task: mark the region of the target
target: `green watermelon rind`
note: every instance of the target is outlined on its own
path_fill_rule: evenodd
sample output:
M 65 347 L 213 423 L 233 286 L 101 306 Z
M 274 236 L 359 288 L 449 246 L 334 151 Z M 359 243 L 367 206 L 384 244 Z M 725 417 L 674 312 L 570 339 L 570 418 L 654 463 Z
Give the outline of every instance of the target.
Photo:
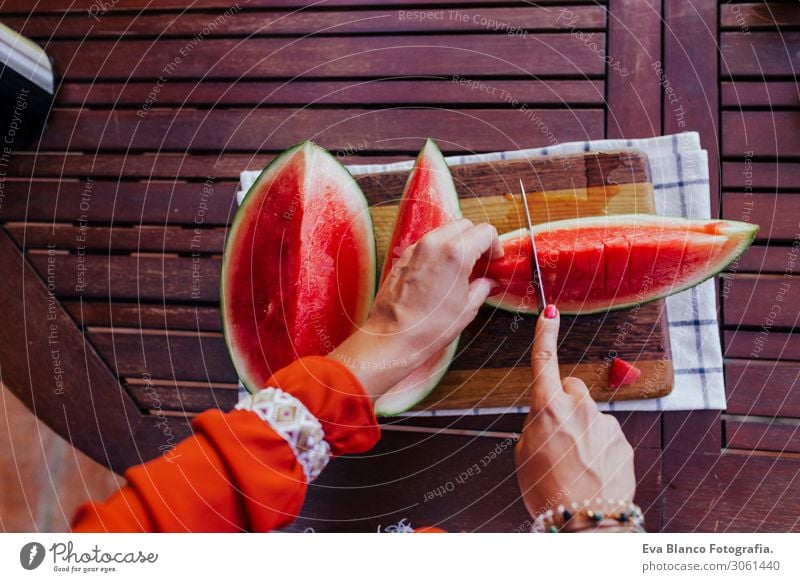
M 594 224 L 607 226 L 612 222 L 624 225 L 634 222 L 638 224 L 661 224 L 666 220 L 690 223 L 701 222 L 723 222 L 730 226 L 737 227 L 741 230 L 741 239 L 734 250 L 714 266 L 703 272 L 700 276 L 686 281 L 683 285 L 660 292 L 643 299 L 583 310 L 564 310 L 559 305 L 559 310 L 566 315 L 587 315 L 622 310 L 649 303 L 684 291 L 714 277 L 725 269 L 739 257 L 753 242 L 759 229 L 759 226 L 750 223 L 719 219 L 696 220 L 679 217 L 666 217 L 644 214 L 627 214 L 621 215 L 567 219 L 534 225 L 534 233 L 550 231 L 572 226 L 590 226 Z M 538 308 L 535 301 L 529 302 L 530 308 L 520 309 L 521 299 L 515 295 L 504 298 L 488 298 L 485 303 L 493 307 L 514 313 L 525 314 L 538 314 Z M 501 242 L 523 236 L 528 236 L 529 229 L 523 228 L 500 235 Z
M 376 287 L 377 255 L 373 224 L 367 201 L 357 182 L 346 168 L 338 159 L 325 149 L 307 140 L 296 144 L 276 156 L 261 172 L 248 190 L 237 210 L 228 232 L 223 252 L 220 281 L 220 298 L 221 304 L 220 315 L 223 334 L 227 350 L 239 377 L 240 381 L 249 392 L 254 394 L 264 387 L 255 384 L 242 369 L 227 324 L 225 314 L 225 294 L 226 273 L 232 245 L 240 222 L 249 207 L 257 197 L 250 195 L 258 190 L 259 186 L 276 174 L 300 149 L 308 147 L 315 148 L 317 152 L 323 153 L 336 163 L 343 171 L 342 178 L 351 182 L 353 192 L 359 194 L 358 202 L 363 208 L 361 215 L 365 217 L 363 227 L 368 242 L 364 245 L 368 252 L 365 269 L 368 282 L 365 286 L 370 290 L 365 295 L 361 312 L 366 315 L 373 301 Z
M 449 369 L 450 364 L 456 355 L 461 335 L 445 348 L 444 356 L 438 361 L 444 363 L 440 368 L 438 373 L 432 376 L 422 390 L 418 389 L 414 390 L 414 396 L 407 399 L 399 398 L 406 396 L 409 391 L 405 391 L 387 394 L 378 398 L 375 403 L 374 408 L 376 416 L 383 417 L 388 417 L 397 416 L 408 411 L 431 394 L 441 381 Z M 386 403 L 395 401 L 400 399 L 402 403 L 387 407 Z
M 455 356 L 460 339 L 460 335 L 448 346 L 444 350 L 443 357 L 436 362 L 441 363 L 440 372 L 430 378 L 428 382 L 413 390 L 414 396 L 398 406 L 386 406 L 386 403 L 392 401 L 396 394 L 406 394 L 412 391 L 407 389 L 397 393 L 387 393 L 378 398 L 374 405 L 375 414 L 382 417 L 396 416 L 407 411 L 426 398 L 442 380 Z M 426 155 L 432 155 L 437 169 L 437 176 L 441 174 L 441 181 L 445 181 L 453 187 L 440 189 L 441 194 L 450 194 L 443 198 L 445 210 L 455 219 L 460 218 L 462 214 L 457 191 L 448 166 L 438 146 L 432 139 L 428 139 L 417 157 L 417 161 Z M 410 183 L 413 173 L 413 169 L 407 178 L 406 185 Z M 394 226 L 390 238 L 390 241 L 394 235 Z M 404 195 L 407 190 L 404 186 Z M 437 179 L 437 183 L 442 183 Z

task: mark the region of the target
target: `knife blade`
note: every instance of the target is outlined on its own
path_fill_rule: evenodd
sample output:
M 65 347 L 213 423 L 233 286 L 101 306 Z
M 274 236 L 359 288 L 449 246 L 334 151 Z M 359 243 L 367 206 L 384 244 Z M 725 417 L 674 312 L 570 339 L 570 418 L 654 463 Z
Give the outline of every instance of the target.
M 536 245 L 531 217 L 526 192 L 521 178 L 519 181 L 521 192 L 532 248 L 532 269 L 533 283 L 538 292 L 537 303 L 540 314 L 547 304 L 546 298 L 542 284 L 542 278 L 540 265 Z

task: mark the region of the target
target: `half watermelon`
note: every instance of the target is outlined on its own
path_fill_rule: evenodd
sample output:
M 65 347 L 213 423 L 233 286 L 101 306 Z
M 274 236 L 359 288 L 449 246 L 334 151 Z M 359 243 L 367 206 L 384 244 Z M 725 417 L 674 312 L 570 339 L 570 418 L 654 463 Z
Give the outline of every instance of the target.
M 221 279 L 221 308 L 224 334 L 233 363 L 244 385 L 252 392 L 259 390 L 273 373 L 301 356 L 328 354 L 365 320 L 374 295 L 376 260 L 373 227 L 365 198 L 349 172 L 326 150 L 309 142 L 303 142 L 282 153 L 271 162 L 251 187 L 236 214 L 224 250 Z
M 648 215 L 615 215 L 548 222 L 533 227 L 547 303 L 556 303 L 564 314 L 586 314 L 626 308 L 664 297 L 694 286 L 718 273 L 749 247 L 759 229 L 755 224 L 724 220 L 696 220 Z M 501 235 L 505 253 L 503 258 L 477 264 L 474 275 L 496 279 L 502 286 L 486 302 L 512 312 L 537 313 L 535 289 L 531 285 L 531 244 L 528 229 L 522 229 Z
M 415 243 L 426 233 L 461 216 L 459 201 L 450 171 L 439 149 L 429 138 L 419 154 L 406 183 L 381 274 L 381 283 L 386 279 L 393 265 L 406 249 Z M 437 385 L 446 372 L 455 354 L 458 343 L 457 339 L 413 371 L 402 381 L 390 389 L 375 402 L 376 414 L 384 416 L 396 415 L 407 410 L 425 398 Z

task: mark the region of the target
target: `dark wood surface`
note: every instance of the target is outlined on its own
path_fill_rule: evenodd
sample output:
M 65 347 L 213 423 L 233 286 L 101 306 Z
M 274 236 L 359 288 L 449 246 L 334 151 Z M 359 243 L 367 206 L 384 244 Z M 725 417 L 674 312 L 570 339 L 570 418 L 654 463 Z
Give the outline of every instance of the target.
M 234 403 L 235 391 L 217 320 L 219 256 L 241 169 L 259 169 L 286 145 L 311 136 L 352 163 L 408 159 L 427 135 L 439 140 L 447 154 L 502 150 L 605 137 L 641 137 L 695 129 L 710 156 L 713 209 L 722 216 L 761 224 L 757 241 L 719 286 L 728 404 L 727 411 L 618 414 L 626 434 L 636 446 L 639 502 L 646 510 L 648 528 L 669 531 L 783 531 L 800 529 L 800 502 L 794 494 L 800 479 L 800 341 L 797 336 L 800 301 L 791 250 L 799 235 L 800 145 L 796 136 L 800 98 L 795 78 L 800 52 L 799 13 L 795 3 L 625 0 L 591 3 L 549 0 L 536 4 L 488 0 L 380 0 L 366 8 L 355 0 L 331 0 L 310 9 L 304 0 L 252 0 L 196 41 L 206 23 L 222 17 L 230 1 L 198 0 L 192 3 L 122 0 L 92 19 L 89 1 L 43 0 L 0 0 L 2 21 L 34 38 L 55 60 L 60 92 L 42 142 L 16 154 L 7 166 L 0 215 L 5 231 L 0 239 L 5 325 L 0 341 L 2 379 L 38 416 L 89 455 L 119 471 L 188 432 L 188 419 L 209 404 L 202 391 L 224 408 Z M 452 492 L 425 502 L 426 493 L 454 481 L 503 440 L 389 433 L 371 454 L 336 461 L 312 488 L 298 528 L 369 530 L 407 516 L 417 523 L 439 523 L 452 530 L 517 530 L 527 521 L 517 496 L 509 447 Z M 516 431 L 522 418 L 510 416 L 426 420 L 434 426 Z M 48 316 L 54 308 L 65 371 L 64 393 L 55 393 Z M 401 20 L 401 10 L 457 10 L 466 19 Z M 155 101 L 145 105 L 165 68 L 185 46 L 191 46 L 182 62 L 167 74 Z M 514 36 L 475 23 L 474 16 L 505 22 L 525 33 Z M 186 292 L 194 258 L 205 277 L 199 297 Z M 199 250 L 191 241 L 202 200 Z M 485 83 L 476 89 L 453 81 L 454 75 Z

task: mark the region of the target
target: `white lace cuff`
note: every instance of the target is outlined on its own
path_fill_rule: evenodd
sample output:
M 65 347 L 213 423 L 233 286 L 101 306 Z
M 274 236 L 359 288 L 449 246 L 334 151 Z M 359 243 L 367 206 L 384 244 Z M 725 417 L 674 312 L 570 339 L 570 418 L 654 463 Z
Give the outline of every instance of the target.
M 304 471 L 308 482 L 314 481 L 328 463 L 331 453 L 321 423 L 306 407 L 302 402 L 282 390 L 272 387 L 268 387 L 255 394 L 241 399 L 235 409 L 253 411 L 287 441 Z

